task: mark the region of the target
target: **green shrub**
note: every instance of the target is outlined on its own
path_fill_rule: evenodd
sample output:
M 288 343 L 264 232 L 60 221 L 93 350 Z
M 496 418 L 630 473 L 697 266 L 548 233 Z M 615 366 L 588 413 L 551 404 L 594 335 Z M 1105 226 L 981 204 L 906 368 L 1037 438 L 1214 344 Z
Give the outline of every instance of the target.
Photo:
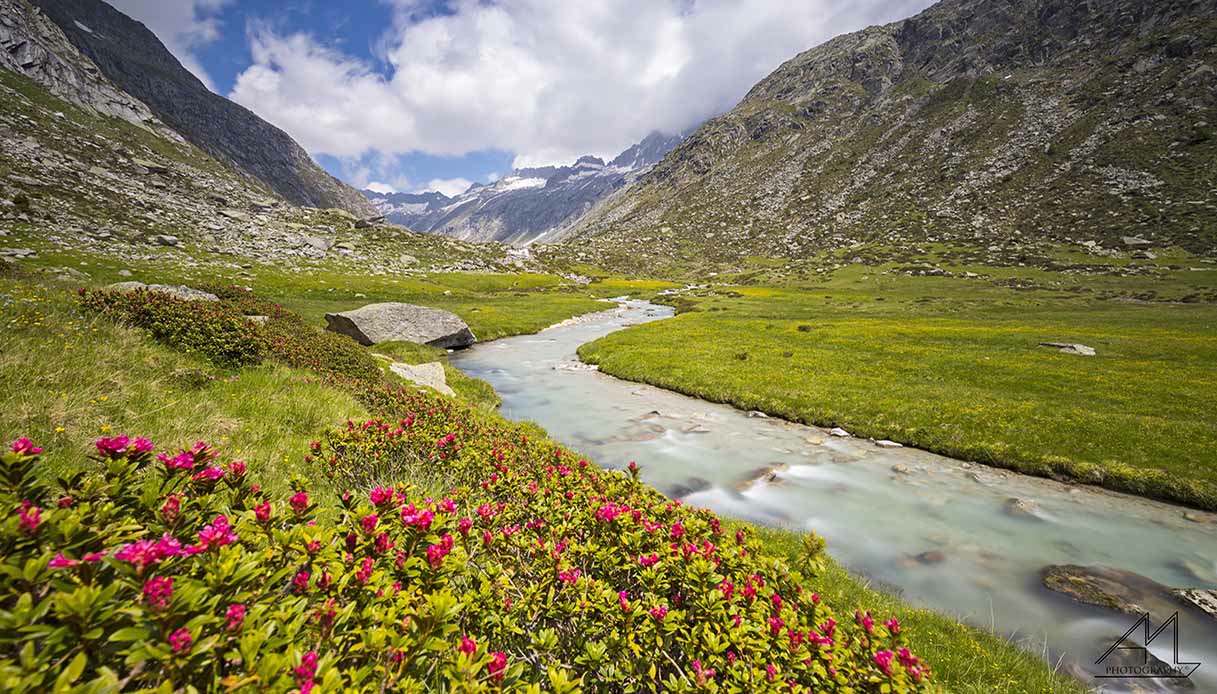
M 199 353 L 221 366 L 236 367 L 260 363 L 266 353 L 265 342 L 260 335 L 257 325 L 248 320 L 234 307 L 224 302 L 188 301 L 164 293 L 141 290 L 122 292 L 103 290 L 80 290 L 80 302 L 86 310 L 104 315 L 114 320 L 147 330 L 159 341 L 183 351 Z

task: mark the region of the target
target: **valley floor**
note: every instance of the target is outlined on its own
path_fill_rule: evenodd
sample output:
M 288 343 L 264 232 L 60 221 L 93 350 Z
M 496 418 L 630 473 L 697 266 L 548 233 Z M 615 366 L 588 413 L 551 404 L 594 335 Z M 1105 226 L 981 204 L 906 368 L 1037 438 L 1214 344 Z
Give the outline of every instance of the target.
M 21 272 L 0 280 L 0 376 L 8 386 L 0 405 L 0 428 L 6 436 L 29 435 L 47 447 L 46 477 L 74 470 L 96 436 L 114 432 L 138 432 L 168 444 L 207 439 L 221 444 L 225 454 L 257 461 L 260 478 L 273 493 L 286 493 L 292 476 L 307 476 L 319 491 L 335 491 L 303 458 L 311 440 L 346 421 L 369 416 L 369 405 L 307 369 L 270 362 L 241 368 L 221 368 L 202 358 L 153 342 L 145 332 L 81 312 L 70 282 L 48 281 Z M 593 297 L 656 292 L 670 284 L 608 280 L 575 290 L 548 276 L 442 276 L 405 282 L 348 276 L 289 277 L 268 272 L 249 281 L 262 293 L 302 312 L 316 325 L 324 312 L 376 300 L 412 300 L 453 308 L 483 336 L 496 336 L 536 330 L 564 318 L 604 306 Z M 911 608 L 898 599 L 869 589 L 831 562 L 815 583 L 818 590 L 844 609 L 862 608 L 899 616 L 915 649 L 934 665 L 936 681 L 949 690 L 982 692 L 1082 691 L 1075 681 L 1053 673 L 1038 655 L 944 616 Z M 798 557 L 803 537 L 792 533 L 756 528 L 774 556 Z M 482 409 L 493 405 L 493 395 L 472 383 L 457 393 Z M 162 269 L 147 281 L 201 281 L 188 270 Z M 391 345 L 380 350 L 402 359 L 430 359 L 437 354 Z M 112 279 L 93 264 L 94 283 Z
M 888 267 L 849 266 L 822 280 L 766 284 L 763 278 L 690 289 L 658 298 L 682 309 L 676 318 L 622 331 L 582 347 L 579 355 L 608 374 L 808 424 L 844 428 L 856 436 L 887 439 L 956 458 L 1092 484 L 1210 510 L 1217 509 L 1217 401 L 1217 305 L 1194 300 L 1217 287 L 1217 267 L 1201 264 L 1198 269 L 1162 262 L 1161 271 L 1149 278 L 1052 273 L 1014 268 L 957 268 L 951 277 L 910 276 Z M 1081 344 L 1094 348 L 1096 356 L 1070 354 L 1041 343 Z

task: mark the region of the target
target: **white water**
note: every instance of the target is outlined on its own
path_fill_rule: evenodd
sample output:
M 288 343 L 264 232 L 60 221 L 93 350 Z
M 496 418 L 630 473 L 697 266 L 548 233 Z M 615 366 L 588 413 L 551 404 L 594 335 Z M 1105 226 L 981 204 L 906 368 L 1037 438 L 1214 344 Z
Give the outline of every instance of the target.
M 1135 621 L 1134 617 L 1078 603 L 1042 588 L 1038 572 L 1049 564 L 1106 565 L 1142 574 L 1169 586 L 1217 588 L 1217 517 L 1197 513 L 1206 523 L 1186 520 L 1182 508 L 1086 487 L 1076 487 L 963 462 L 912 449 L 884 449 L 867 440 L 831 437 L 826 430 L 762 418 L 660 389 L 618 380 L 579 364 L 577 346 L 627 326 L 671 316 L 671 308 L 626 301 L 620 308 L 559 325 L 535 335 L 500 340 L 454 355 L 452 364 L 491 383 L 503 398 L 502 413 L 511 419 L 536 421 L 556 438 L 611 469 L 638 461 L 645 480 L 671 496 L 732 516 L 772 525 L 813 530 L 828 538 L 830 553 L 850 569 L 899 592 L 906 599 L 1013 638 L 1106 691 L 1169 689 L 1166 683 L 1143 680 L 1092 680 L 1084 672 L 1102 672 L 1094 661 Z M 1189 691 L 1217 692 L 1217 621 L 1180 607 L 1180 661 L 1201 661 Z M 1033 500 L 1038 518 L 1012 515 L 1003 508 L 1010 498 Z M 1168 631 L 1150 649 L 1169 664 L 1173 658 Z M 779 466 L 775 482 L 757 471 Z

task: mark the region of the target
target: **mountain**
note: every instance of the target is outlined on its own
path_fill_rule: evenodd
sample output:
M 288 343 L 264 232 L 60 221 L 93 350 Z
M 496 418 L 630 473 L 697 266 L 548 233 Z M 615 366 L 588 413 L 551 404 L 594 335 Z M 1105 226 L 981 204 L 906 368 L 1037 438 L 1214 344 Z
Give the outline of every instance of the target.
M 559 239 L 572 223 L 656 163 L 683 139 L 683 135 L 653 133 L 608 163 L 594 156 L 582 156 L 571 166 L 518 169 L 490 184 L 476 184 L 459 196 L 449 197 L 436 192 L 417 194 L 363 192 L 389 220 L 417 231 L 426 231 L 474 241 L 490 240 L 519 245 Z
M 1209 254 L 1217 247 L 1217 139 L 1217 0 L 945 0 L 912 18 L 839 37 L 794 57 L 756 85 L 733 110 L 706 123 L 634 184 L 579 221 L 573 230 L 581 254 L 632 266 L 704 260 L 735 262 L 749 255 L 800 258 L 835 249 L 861 249 L 878 258 L 909 256 L 922 243 L 952 244 L 990 262 L 1013 262 L 1029 248 L 1069 244 L 1084 252 L 1118 252 L 1134 247 L 1175 245 Z
M 244 108 L 212 92 L 181 65 L 149 29 L 100 0 L 28 0 L 61 29 L 66 38 L 119 89 L 144 103 L 158 119 L 196 146 L 262 182 L 289 202 L 302 206 L 340 208 L 359 215 L 372 215 L 374 211 L 363 196 L 322 170 L 289 135 Z

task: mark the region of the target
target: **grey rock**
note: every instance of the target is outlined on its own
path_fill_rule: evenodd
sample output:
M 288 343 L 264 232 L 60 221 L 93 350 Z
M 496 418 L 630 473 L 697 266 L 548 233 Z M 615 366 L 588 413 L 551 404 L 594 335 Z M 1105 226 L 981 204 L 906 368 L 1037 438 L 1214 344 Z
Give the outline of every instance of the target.
M 1212 618 L 1217 619 L 1217 590 L 1199 589 L 1175 589 L 1171 591 L 1172 595 L 1200 610 Z
M 842 428 L 838 427 L 833 427 L 829 432 L 830 435 L 834 437 L 844 438 L 848 438 L 852 437 L 852 434 Z
M 465 348 L 475 343 L 475 337 L 465 322 L 453 313 L 438 309 L 402 303 L 376 303 L 350 311 L 326 314 L 327 329 L 350 336 L 362 344 L 367 345 L 400 340 L 446 348 Z
M 901 448 L 904 446 L 899 443 L 884 439 L 886 440 L 879 440 L 875 442 L 876 446 L 887 449 Z
M 213 294 L 182 285 L 147 284 L 134 281 L 129 281 L 107 285 L 107 289 L 112 291 L 123 292 L 144 291 L 167 294 L 177 298 L 192 301 L 199 301 L 218 302 L 219 298 Z
M 1138 616 L 1147 612 L 1156 615 L 1168 615 L 1177 610 L 1180 604 L 1180 597 L 1168 587 L 1139 574 L 1105 566 L 1051 565 L 1041 569 L 1041 581 L 1046 588 L 1066 595 L 1082 603 L 1103 607 Z
M 303 241 L 309 246 L 320 251 L 328 251 L 333 246 L 333 242 L 331 240 L 320 237 L 306 236 Z
M 251 216 L 247 213 L 239 210 L 231 209 L 222 209 L 219 213 L 221 216 L 238 221 L 249 221 Z
M 132 159 L 132 163 L 147 170 L 149 173 L 162 174 L 169 172 L 169 167 L 165 165 L 139 158 Z
M 1062 353 L 1083 356 L 1095 356 L 1097 351 L 1093 348 L 1082 344 L 1072 343 L 1048 342 L 1042 342 L 1039 346 L 1058 349 Z
M 180 244 L 180 240 L 176 236 L 168 235 L 156 235 L 152 240 L 158 245 L 169 247 L 175 247 Z
M 1130 247 L 1144 247 L 1153 245 L 1152 241 L 1139 237 L 1122 236 L 1121 240 L 1124 245 Z
M 399 376 L 419 385 L 430 388 L 442 394 L 455 397 L 456 393 L 447 385 L 445 371 L 442 364 L 438 362 L 432 362 L 414 365 L 402 363 L 394 363 L 390 365 L 390 370 Z
M 1022 498 L 1008 498 L 1003 505 L 1003 509 L 1007 515 L 1015 517 L 1042 520 L 1039 514 L 1039 506 L 1034 500 Z

